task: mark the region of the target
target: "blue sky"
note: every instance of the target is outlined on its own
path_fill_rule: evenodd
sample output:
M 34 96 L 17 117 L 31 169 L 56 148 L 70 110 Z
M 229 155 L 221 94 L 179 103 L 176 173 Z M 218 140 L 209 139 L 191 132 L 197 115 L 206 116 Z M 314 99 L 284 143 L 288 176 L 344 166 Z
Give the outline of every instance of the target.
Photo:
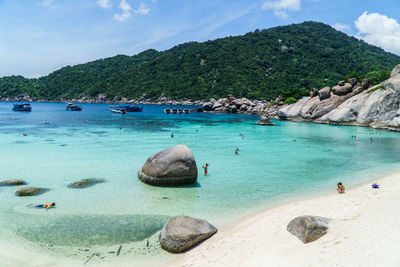
M 326 23 L 342 31 L 400 55 L 400 1 L 396 0 L 375 1 L 371 0 L 251 0 L 244 1 L 234 0 L 111 0 L 0 0 L 0 76 L 19 75 L 34 77 L 45 75 L 64 66 L 82 63 L 119 54 L 133 55 L 149 48 L 164 50 L 186 41 L 204 41 L 226 36 L 243 34 L 250 31 L 311 20 Z

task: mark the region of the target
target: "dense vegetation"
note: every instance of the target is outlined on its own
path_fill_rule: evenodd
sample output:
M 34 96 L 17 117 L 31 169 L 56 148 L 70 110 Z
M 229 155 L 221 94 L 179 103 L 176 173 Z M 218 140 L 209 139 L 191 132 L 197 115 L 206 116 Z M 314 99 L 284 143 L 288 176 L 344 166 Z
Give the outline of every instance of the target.
M 304 94 L 308 89 L 334 85 L 348 73 L 356 73 L 360 78 L 373 71 L 389 71 L 400 62 L 400 57 L 335 30 L 326 24 L 312 22 L 303 23 L 255 31 L 242 36 L 228 37 L 202 43 L 192 42 L 182 44 L 161 52 L 151 49 L 134 56 L 125 56 L 121 55 L 74 66 L 68 66 L 38 79 L 27 79 L 21 76 L 4 77 L 0 79 L 0 96 L 13 96 L 23 93 L 42 99 L 52 100 L 78 98 L 85 96 L 95 97 L 101 93 L 106 94 L 111 100 L 115 97 L 138 98 L 144 94 L 149 98 L 155 99 L 162 95 L 175 99 L 204 99 L 221 97 L 230 94 L 240 97 L 271 99 L 283 93 L 288 98 Z

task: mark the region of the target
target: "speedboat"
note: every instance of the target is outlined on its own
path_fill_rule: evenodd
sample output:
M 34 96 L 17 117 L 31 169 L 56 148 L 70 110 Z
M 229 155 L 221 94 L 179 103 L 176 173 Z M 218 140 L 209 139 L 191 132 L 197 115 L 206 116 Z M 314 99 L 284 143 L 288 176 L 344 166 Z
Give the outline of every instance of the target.
M 13 106 L 12 110 L 15 111 L 21 111 L 30 112 L 32 108 L 30 104 L 28 103 L 24 103 L 26 104 L 13 104 Z
M 117 114 L 126 114 L 126 110 L 122 109 L 120 109 L 114 108 L 116 109 L 111 109 L 111 112 Z
M 68 103 L 66 106 L 66 110 L 71 111 L 81 111 L 82 109 L 80 106 L 72 104 L 73 103 Z

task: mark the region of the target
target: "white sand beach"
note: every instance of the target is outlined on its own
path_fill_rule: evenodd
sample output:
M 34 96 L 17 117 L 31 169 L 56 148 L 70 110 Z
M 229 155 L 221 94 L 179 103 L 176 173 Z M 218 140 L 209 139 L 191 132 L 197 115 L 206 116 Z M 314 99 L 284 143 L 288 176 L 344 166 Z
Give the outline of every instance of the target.
M 170 266 L 317 266 L 400 266 L 400 172 L 377 180 L 381 185 L 381 189 L 371 189 L 371 182 L 348 190 L 345 194 L 332 194 L 312 199 L 304 200 L 266 210 L 243 220 L 227 229 L 220 229 L 217 234 L 199 246 L 183 255 L 176 261 L 172 262 Z M 294 218 L 303 215 L 316 215 L 333 219 L 327 234 L 315 242 L 304 244 L 286 230 L 287 223 Z

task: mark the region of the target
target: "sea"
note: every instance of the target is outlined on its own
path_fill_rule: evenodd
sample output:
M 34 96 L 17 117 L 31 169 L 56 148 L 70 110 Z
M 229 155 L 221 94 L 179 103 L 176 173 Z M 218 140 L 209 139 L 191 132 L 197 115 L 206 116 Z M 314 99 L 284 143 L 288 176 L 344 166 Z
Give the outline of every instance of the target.
M 32 103 L 32 112 L 13 112 L 11 102 L 1 102 L 0 107 L 0 180 L 23 179 L 30 185 L 46 189 L 41 195 L 19 198 L 15 193 L 18 187 L 0 187 L 0 240 L 11 240 L 31 250 L 52 255 L 61 255 L 84 261 L 111 262 L 121 257 L 139 259 L 157 258 L 169 260 L 173 256 L 160 249 L 158 238 L 163 224 L 170 218 L 177 215 L 184 215 L 207 220 L 218 228 L 225 227 L 260 210 L 305 198 L 336 192 L 336 183 L 340 181 L 349 188 L 400 170 L 400 160 L 398 153 L 400 146 L 399 133 L 363 127 L 340 126 L 273 120 L 277 126 L 256 126 L 259 116 L 240 114 L 214 114 L 210 113 L 166 114 L 162 111 L 173 106 L 145 105 L 142 113 L 112 114 L 107 104 L 81 104 L 83 111 L 65 111 L 65 103 Z M 144 184 L 137 177 L 138 171 L 150 155 L 159 151 L 180 144 L 186 144 L 193 152 L 199 172 L 197 183 L 188 186 L 174 187 L 155 187 Z M 88 188 L 77 189 L 67 187 L 70 183 L 90 178 L 105 180 Z M 56 208 L 47 210 L 26 207 L 30 204 L 41 204 L 56 202 Z M 201 166 L 209 163 L 208 175 L 204 175 Z M 235 154 L 236 147 L 240 153 Z

